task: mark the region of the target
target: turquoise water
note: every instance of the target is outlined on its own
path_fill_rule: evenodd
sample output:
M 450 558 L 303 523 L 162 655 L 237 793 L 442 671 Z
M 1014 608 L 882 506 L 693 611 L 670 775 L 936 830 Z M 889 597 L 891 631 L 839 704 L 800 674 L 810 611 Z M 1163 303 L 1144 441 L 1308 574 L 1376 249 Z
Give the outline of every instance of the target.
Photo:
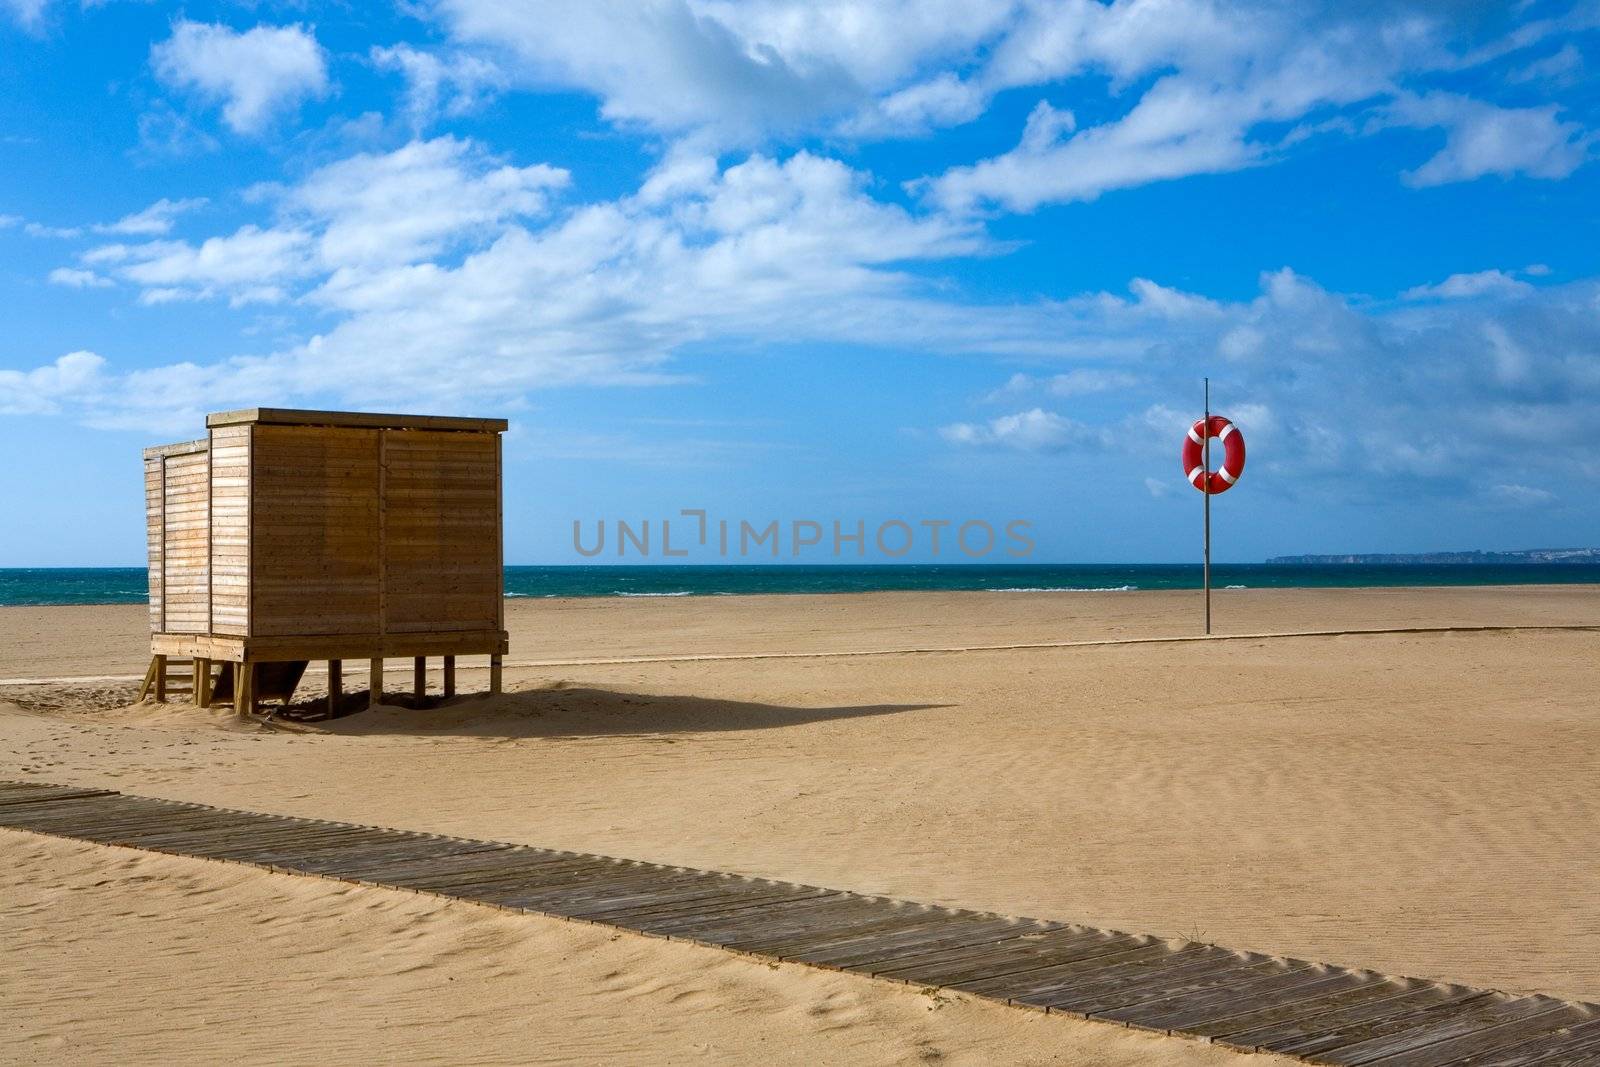
M 918 590 L 1055 591 L 1185 589 L 1201 587 L 1201 568 L 1196 565 L 1149 564 L 1129 565 L 1075 564 L 972 565 L 507 566 L 506 591 L 510 597 L 580 597 L 784 594 Z M 1256 588 L 1600 583 L 1600 564 L 1511 564 L 1501 565 L 1343 564 L 1321 565 L 1237 564 L 1213 567 L 1213 586 Z M 0 569 L 0 605 L 57 605 L 143 602 L 148 594 L 144 568 Z

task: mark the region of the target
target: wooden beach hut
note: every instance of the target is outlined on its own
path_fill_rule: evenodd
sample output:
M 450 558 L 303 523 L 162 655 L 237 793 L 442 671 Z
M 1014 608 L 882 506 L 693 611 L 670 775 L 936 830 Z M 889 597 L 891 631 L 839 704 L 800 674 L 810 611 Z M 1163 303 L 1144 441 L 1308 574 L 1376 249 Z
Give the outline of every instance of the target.
M 152 661 L 140 697 L 185 694 L 202 706 L 230 699 L 242 714 L 263 698 L 288 701 L 310 661 L 328 662 L 331 712 L 338 708 L 343 660 L 369 660 L 371 700 L 381 699 L 384 659 L 413 659 L 413 689 L 419 703 L 425 692 L 427 658 L 443 658 L 444 694 L 454 695 L 456 656 L 489 655 L 491 692 L 499 692 L 501 660 L 508 643 L 503 617 L 501 441 L 505 420 L 257 408 L 209 415 L 206 438 L 145 450 Z

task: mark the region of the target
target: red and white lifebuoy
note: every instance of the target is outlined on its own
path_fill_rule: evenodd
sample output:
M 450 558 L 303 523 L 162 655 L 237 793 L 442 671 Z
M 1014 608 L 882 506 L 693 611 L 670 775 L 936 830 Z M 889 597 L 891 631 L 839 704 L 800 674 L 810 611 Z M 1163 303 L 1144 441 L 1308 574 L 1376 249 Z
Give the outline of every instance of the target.
M 1195 488 L 1214 495 L 1224 492 L 1237 482 L 1244 468 L 1246 455 L 1245 444 L 1242 434 L 1232 422 L 1219 415 L 1212 415 L 1209 420 L 1197 420 L 1189 432 L 1183 444 L 1181 460 L 1186 477 Z M 1207 435 L 1223 445 L 1224 453 L 1220 467 L 1210 473 L 1208 489 L 1205 477 L 1204 442 Z

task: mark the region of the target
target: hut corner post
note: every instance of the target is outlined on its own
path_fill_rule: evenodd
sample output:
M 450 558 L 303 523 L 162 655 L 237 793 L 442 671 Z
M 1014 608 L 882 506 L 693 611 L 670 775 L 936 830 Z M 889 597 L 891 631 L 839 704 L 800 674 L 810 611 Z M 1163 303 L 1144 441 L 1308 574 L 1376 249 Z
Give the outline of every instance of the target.
M 238 717 L 243 718 L 253 715 L 256 710 L 255 689 L 255 666 L 253 662 L 246 661 L 234 664 L 234 686 L 235 712 Z
M 330 719 L 339 716 L 342 694 L 342 660 L 332 659 L 327 662 L 328 684 L 328 703 L 327 712 Z

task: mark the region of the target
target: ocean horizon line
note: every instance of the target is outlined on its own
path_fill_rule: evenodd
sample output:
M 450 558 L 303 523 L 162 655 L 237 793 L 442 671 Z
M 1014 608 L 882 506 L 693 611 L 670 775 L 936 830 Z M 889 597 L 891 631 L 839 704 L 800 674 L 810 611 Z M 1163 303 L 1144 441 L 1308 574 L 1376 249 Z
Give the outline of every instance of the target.
M 508 599 L 702 597 L 890 592 L 984 591 L 999 594 L 1078 594 L 1200 589 L 1203 569 L 1199 563 L 775 563 L 703 563 L 507 564 L 502 593 Z M 1214 590 L 1256 589 L 1600 584 L 1600 563 L 1461 562 L 1379 563 L 1212 563 Z M 57 567 L 49 568 L 0 568 L 0 606 L 52 606 L 144 603 L 148 597 L 148 573 L 145 567 Z

